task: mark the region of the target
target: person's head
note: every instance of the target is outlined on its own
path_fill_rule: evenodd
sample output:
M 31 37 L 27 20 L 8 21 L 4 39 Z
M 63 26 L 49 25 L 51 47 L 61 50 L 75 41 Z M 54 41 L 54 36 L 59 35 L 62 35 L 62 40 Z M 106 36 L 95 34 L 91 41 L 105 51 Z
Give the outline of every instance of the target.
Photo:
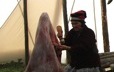
M 71 18 L 71 23 L 73 28 L 77 31 L 81 30 L 85 25 L 85 19 L 87 16 L 86 17 L 86 12 L 83 10 L 79 10 L 81 11 L 78 11 L 74 13 L 70 14 Z

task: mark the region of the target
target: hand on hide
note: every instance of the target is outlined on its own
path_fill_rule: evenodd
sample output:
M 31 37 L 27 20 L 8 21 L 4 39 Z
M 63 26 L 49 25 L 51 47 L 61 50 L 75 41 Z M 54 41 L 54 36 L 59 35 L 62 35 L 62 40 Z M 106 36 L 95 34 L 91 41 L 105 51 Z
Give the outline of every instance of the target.
M 63 50 L 68 50 L 72 47 L 64 45 L 60 45 L 60 49 Z

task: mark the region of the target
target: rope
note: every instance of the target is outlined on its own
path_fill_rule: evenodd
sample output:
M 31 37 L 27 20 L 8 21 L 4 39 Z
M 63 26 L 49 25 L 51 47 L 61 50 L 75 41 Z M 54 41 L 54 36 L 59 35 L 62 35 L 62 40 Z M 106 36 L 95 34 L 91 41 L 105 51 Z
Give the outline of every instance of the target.
M 97 31 L 96 20 L 95 8 L 95 0 L 93 0 L 93 4 L 94 16 L 95 27 L 96 37 L 97 39 Z
M 74 0 L 72 6 L 70 14 L 72 13 L 74 7 L 75 1 L 76 0 Z M 68 23 L 69 25 L 70 19 L 70 15 L 69 18 Z
M 29 27 L 28 28 L 28 33 L 30 37 L 33 44 L 34 45 L 35 44 L 31 33 Z M 19 7 L 23 17 L 24 17 L 24 15 L 21 7 L 19 2 L 22 0 L 19 1 L 17 0 Z

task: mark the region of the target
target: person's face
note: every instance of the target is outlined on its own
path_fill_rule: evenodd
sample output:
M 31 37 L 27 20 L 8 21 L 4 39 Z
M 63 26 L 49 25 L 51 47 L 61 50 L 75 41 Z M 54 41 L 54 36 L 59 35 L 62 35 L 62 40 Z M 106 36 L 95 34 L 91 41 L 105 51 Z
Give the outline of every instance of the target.
M 71 21 L 72 26 L 75 31 L 80 31 L 78 30 L 82 29 L 81 22 L 77 21 Z

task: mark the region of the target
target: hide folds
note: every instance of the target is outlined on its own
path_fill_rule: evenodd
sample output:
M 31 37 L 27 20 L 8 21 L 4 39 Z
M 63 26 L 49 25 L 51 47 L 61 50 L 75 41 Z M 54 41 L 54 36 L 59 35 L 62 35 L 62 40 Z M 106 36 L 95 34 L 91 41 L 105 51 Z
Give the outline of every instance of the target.
M 60 62 L 59 62 L 57 57 L 56 54 L 54 47 L 55 45 L 59 45 L 59 43 L 56 36 L 53 28 L 51 22 L 47 13 L 42 13 L 42 15 L 40 17 L 38 27 L 36 33 L 35 43 L 34 48 L 29 61 L 27 66 L 25 72 L 63 72 L 62 68 L 61 67 Z

